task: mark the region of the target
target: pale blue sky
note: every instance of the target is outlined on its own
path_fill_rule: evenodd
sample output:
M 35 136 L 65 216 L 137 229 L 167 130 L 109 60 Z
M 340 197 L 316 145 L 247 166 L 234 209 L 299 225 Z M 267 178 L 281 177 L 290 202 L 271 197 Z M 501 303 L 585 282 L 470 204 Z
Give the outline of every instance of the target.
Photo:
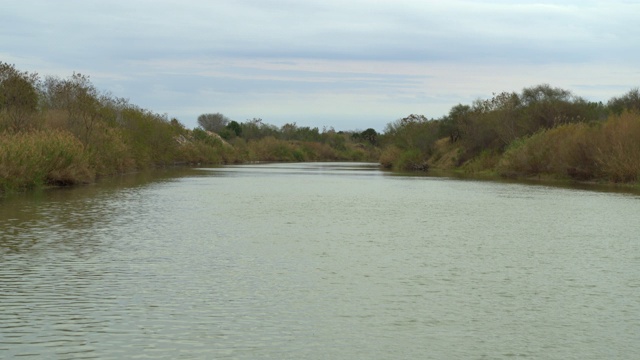
M 18 69 L 65 77 L 77 72 L 90 75 L 95 86 L 144 108 L 180 119 L 187 127 L 195 127 L 198 114 L 218 111 L 237 121 L 258 117 L 277 126 L 294 121 L 303 126 L 333 127 L 337 130 L 382 129 L 387 123 L 413 113 L 439 118 L 457 103 L 470 104 L 474 99 L 491 97 L 494 92 L 513 91 L 543 83 L 564 88 L 590 100 L 607 100 L 640 85 L 640 1 L 537 1 L 295 0 L 109 0 L 4 0 L 0 14 L 0 60 L 14 64 Z

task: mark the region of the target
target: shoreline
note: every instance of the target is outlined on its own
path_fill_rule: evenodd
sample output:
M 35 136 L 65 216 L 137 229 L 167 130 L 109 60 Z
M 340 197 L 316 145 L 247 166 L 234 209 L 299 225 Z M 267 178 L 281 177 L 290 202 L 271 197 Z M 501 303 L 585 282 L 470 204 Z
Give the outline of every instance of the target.
M 556 178 L 552 176 L 505 177 L 491 171 L 473 172 L 462 169 L 453 169 L 431 168 L 426 171 L 399 171 L 386 169 L 378 163 L 380 170 L 393 176 L 438 177 L 465 181 L 480 181 L 553 187 L 577 189 L 589 191 L 610 192 L 617 192 L 640 195 L 640 183 L 619 183 L 593 180 L 587 181 L 579 181 L 567 178 L 567 179 Z M 175 164 L 122 173 L 100 176 L 90 182 L 65 185 L 58 185 L 52 184 L 19 191 L 0 192 L 0 200 L 15 195 L 26 194 L 57 190 L 79 188 L 93 185 L 100 182 L 119 181 L 117 180 L 136 177 L 143 177 L 147 174 L 154 175 L 164 172 L 196 170 L 200 167 L 221 167 L 229 164 L 200 164 Z M 248 165 L 266 163 L 304 163 L 302 162 L 249 161 L 233 165 Z M 315 163 L 319 162 L 330 163 L 336 161 L 311 161 Z

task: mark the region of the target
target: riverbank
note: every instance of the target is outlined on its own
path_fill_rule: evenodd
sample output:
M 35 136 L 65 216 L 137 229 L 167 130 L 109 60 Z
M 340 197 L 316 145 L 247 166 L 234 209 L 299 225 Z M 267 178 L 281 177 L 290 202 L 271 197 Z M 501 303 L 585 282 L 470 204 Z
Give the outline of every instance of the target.
M 390 144 L 383 152 L 381 161 L 386 167 L 401 171 L 414 169 L 417 164 L 422 164 L 430 172 L 444 171 L 491 178 L 527 180 L 550 182 L 564 182 L 632 187 L 640 187 L 640 113 L 632 112 L 624 112 L 619 115 L 612 115 L 599 122 L 562 124 L 548 129 L 542 129 L 534 134 L 518 138 L 501 148 L 487 148 L 470 157 L 469 142 L 461 141 L 452 142 L 449 138 L 442 138 L 433 142 L 427 150 L 423 152 L 416 148 L 402 149 Z
M 377 149 L 353 143 L 344 143 L 342 149 L 337 149 L 327 144 L 312 142 L 279 140 L 272 137 L 247 141 L 235 139 L 229 142 L 223 141 L 213 133 L 202 136 L 199 131 L 181 130 L 179 137 L 165 139 L 168 143 L 161 145 L 166 153 L 162 157 L 151 157 L 152 153 L 157 156 L 156 147 L 151 147 L 146 151 L 137 150 L 125 141 L 106 141 L 99 144 L 86 145 L 71 132 L 63 130 L 38 130 L 16 133 L 0 133 L 0 194 L 27 191 L 48 187 L 81 185 L 93 183 L 96 179 L 152 169 L 177 166 L 216 165 L 248 163 L 259 161 L 279 162 L 334 161 L 375 161 Z
M 233 121 L 223 125 L 217 132 L 208 131 L 205 125 L 189 130 L 177 119 L 145 109 L 94 87 L 88 76 L 76 73 L 67 78 L 47 76 L 43 80 L 38 74 L 19 71 L 12 65 L 0 62 L 0 193 L 27 191 L 48 186 L 65 186 L 90 183 L 101 177 L 179 164 L 231 164 L 255 161 L 369 161 L 377 159 L 379 151 L 368 138 L 362 138 L 353 133 L 299 126 L 294 123 L 285 125 L 280 128 L 267 124 L 256 118 L 240 123 Z
M 626 184 L 637 184 L 640 180 L 640 89 L 633 89 L 623 96 L 610 99 L 607 103 L 588 101 L 565 90 L 544 84 L 523 89 L 521 93 L 507 92 L 496 94 L 490 99 L 474 101 L 471 105 L 459 104 L 450 109 L 449 114 L 437 119 L 428 119 L 424 116 L 413 114 L 388 124 L 381 142 L 383 148 L 380 160 L 383 166 L 398 170 L 427 169 L 460 169 L 471 173 L 494 172 L 506 178 L 553 178 L 587 182 Z
M 199 122 L 199 128 L 187 129 L 178 119 L 144 109 L 95 88 L 87 76 L 75 73 L 68 78 L 46 77 L 43 81 L 38 75 L 19 71 L 11 65 L 0 63 L 0 193 L 25 191 L 50 186 L 66 186 L 90 183 L 101 177 L 179 164 L 237 164 L 258 161 L 282 162 L 334 161 L 379 162 L 383 168 L 399 171 L 433 171 L 437 169 L 463 172 L 477 176 L 496 174 L 502 178 L 623 184 L 635 187 L 640 183 L 640 92 L 636 89 L 621 97 L 612 99 L 606 104 L 586 101 L 565 90 L 542 85 L 524 89 L 521 94 L 501 93 L 488 100 L 477 100 L 471 106 L 455 105 L 447 116 L 435 120 L 413 114 L 388 124 L 382 135 L 371 128 L 364 131 L 336 131 L 332 128 L 312 128 L 289 123 L 277 128 L 256 118 L 242 122 L 231 121 L 221 114 L 202 114 L 201 119 L 217 119 L 218 123 Z

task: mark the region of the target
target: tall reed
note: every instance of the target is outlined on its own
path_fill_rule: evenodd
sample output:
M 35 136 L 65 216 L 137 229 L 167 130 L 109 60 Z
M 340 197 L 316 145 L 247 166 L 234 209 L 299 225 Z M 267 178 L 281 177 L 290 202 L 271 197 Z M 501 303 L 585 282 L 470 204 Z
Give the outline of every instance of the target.
M 616 182 L 636 182 L 640 180 L 640 113 L 625 112 L 620 115 L 613 115 L 604 122 L 592 124 L 576 123 L 561 125 L 551 129 L 541 131 L 528 137 L 514 141 L 504 153 L 497 166 L 498 172 L 505 176 L 529 176 L 548 175 L 583 180 L 598 180 Z
M 82 143 L 70 133 L 65 131 L 40 131 L 12 134 L 4 133 L 0 134 L 0 191 L 9 192 L 49 185 L 66 185 L 90 182 L 94 180 L 95 174 L 89 164 L 89 159 Z
M 610 181 L 617 182 L 636 182 L 640 181 L 640 112 L 626 112 L 609 118 L 607 122 L 602 125 L 595 148 L 595 159 L 604 176 Z

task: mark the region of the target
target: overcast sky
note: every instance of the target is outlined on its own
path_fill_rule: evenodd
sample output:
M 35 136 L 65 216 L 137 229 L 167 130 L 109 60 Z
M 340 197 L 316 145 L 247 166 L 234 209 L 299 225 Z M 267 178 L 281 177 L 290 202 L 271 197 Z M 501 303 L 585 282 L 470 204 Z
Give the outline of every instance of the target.
M 89 75 L 96 87 L 147 109 L 177 118 L 188 127 L 195 127 L 198 114 L 220 112 L 239 122 L 256 117 L 278 126 L 294 121 L 301 126 L 333 127 L 337 130 L 384 129 L 385 124 L 413 113 L 435 118 L 445 115 L 453 105 L 491 97 L 493 92 L 514 91 L 544 83 L 569 90 L 589 100 L 606 101 L 640 85 L 640 1 L 628 0 L 523 1 L 313 0 L 3 0 L 0 9 L 0 61 L 16 64 L 17 69 L 64 77 L 76 72 Z

